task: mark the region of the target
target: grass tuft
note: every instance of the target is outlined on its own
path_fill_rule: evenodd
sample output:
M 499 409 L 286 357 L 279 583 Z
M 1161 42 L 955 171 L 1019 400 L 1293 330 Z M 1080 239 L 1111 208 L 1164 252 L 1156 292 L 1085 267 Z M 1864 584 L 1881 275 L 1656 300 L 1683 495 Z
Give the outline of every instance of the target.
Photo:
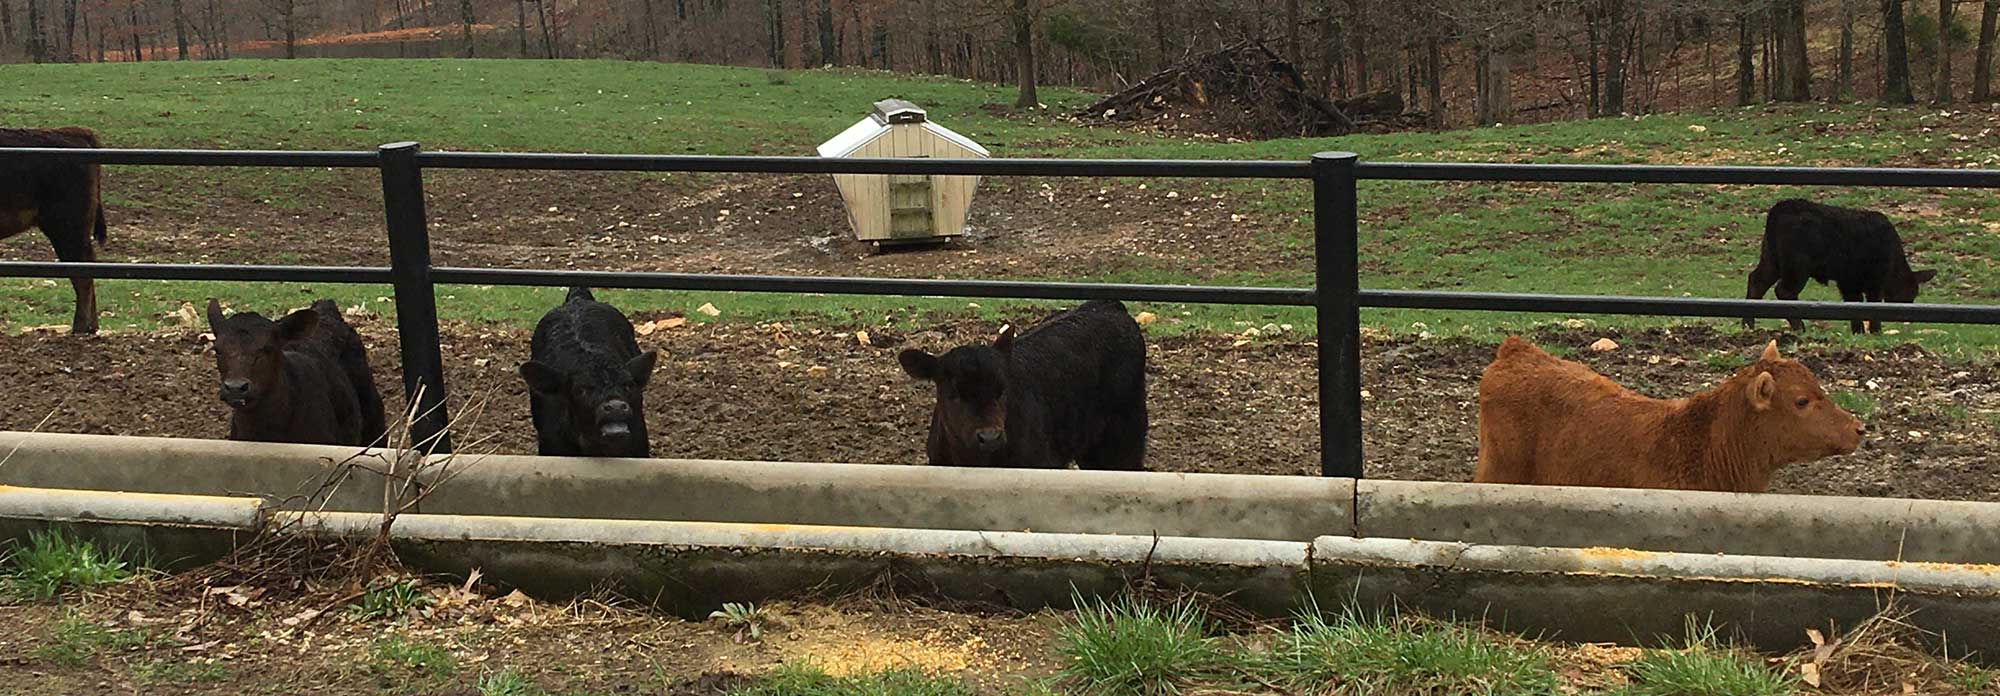
M 1690 694 L 1709 696 L 1790 696 L 1798 687 L 1795 678 L 1769 670 L 1757 657 L 1720 646 L 1714 626 L 1691 622 L 1683 648 L 1651 651 L 1625 667 L 1632 684 L 1623 696 L 1684 696 Z
M 47 642 L 33 650 L 33 656 L 67 667 L 80 667 L 88 664 L 105 649 L 123 650 L 145 644 L 145 634 L 134 630 L 113 630 L 98 624 L 72 611 L 56 625 Z
M 371 670 L 382 675 L 409 673 L 434 679 L 447 679 L 457 674 L 457 660 L 447 649 L 435 644 L 394 635 L 377 638 L 370 644 L 368 665 Z
M 1077 599 L 1077 611 L 1058 628 L 1059 647 L 1068 660 L 1059 677 L 1065 685 L 1088 694 L 1131 694 L 1139 696 L 1171 696 L 1212 673 L 1225 662 L 1224 654 L 1207 634 L 1208 617 L 1200 607 L 1185 601 L 1163 606 L 1127 596 L 1115 602 Z
M 127 563 L 119 559 L 123 550 L 106 553 L 89 541 L 75 538 L 59 530 L 31 532 L 27 544 L 0 556 L 0 595 L 27 600 L 44 600 L 71 590 L 86 590 L 120 582 L 131 577 L 132 572 Z
M 1472 627 L 1423 619 L 1348 610 L 1328 618 L 1316 612 L 1307 613 L 1282 635 L 1259 667 L 1298 692 L 1322 694 L 1466 694 L 1553 695 L 1561 692 L 1546 651 L 1529 643 Z

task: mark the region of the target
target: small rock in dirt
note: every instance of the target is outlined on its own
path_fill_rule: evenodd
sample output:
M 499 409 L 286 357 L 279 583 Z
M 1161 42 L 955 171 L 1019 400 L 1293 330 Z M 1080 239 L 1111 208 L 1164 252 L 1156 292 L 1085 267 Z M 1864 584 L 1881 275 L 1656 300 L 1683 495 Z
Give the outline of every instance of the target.
M 1260 327 L 1260 332 L 1266 334 L 1280 333 L 1280 327 L 1273 323 L 1268 323 Z
M 697 312 L 710 317 L 716 317 L 722 313 L 716 306 L 711 303 L 705 303 L 697 309 Z
M 1143 311 L 1134 316 L 1135 322 L 1142 326 L 1147 326 L 1157 321 L 1157 315 L 1151 312 Z
M 814 366 L 807 368 L 806 373 L 812 377 L 824 377 L 828 371 L 826 367 L 822 366 Z
M 1608 338 L 1601 338 L 1587 346 L 1590 351 L 1601 353 L 1615 351 L 1620 347 L 1618 343 Z

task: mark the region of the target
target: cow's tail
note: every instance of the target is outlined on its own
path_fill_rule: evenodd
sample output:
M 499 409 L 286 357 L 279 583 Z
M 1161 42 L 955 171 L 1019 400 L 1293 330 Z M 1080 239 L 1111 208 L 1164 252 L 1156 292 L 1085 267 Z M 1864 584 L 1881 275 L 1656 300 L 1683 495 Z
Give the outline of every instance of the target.
M 595 301 L 594 296 L 588 287 L 580 286 L 573 286 L 568 292 L 566 298 L 566 302 L 583 301 Z
M 103 206 L 99 204 L 96 211 L 93 233 L 93 237 L 99 245 L 104 245 L 107 240 L 107 225 Z

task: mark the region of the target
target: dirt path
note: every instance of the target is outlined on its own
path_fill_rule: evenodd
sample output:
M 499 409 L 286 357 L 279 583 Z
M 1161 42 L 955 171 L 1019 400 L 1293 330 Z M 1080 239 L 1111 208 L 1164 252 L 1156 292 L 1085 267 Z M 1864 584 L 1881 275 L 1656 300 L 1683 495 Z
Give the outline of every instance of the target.
M 900 372 L 893 354 L 906 345 L 935 350 L 994 334 L 997 324 L 967 320 L 919 326 L 874 326 L 865 345 L 850 332 L 772 324 L 690 324 L 654 331 L 640 341 L 664 354 L 648 392 L 649 423 L 656 456 L 920 465 L 932 393 Z M 1833 389 L 1859 392 L 1868 404 L 1869 439 L 1859 453 L 1784 469 L 1772 487 L 1779 492 L 2000 501 L 2000 370 L 1993 364 L 1952 365 L 1911 346 L 1884 351 L 1803 349 L 1799 356 Z M 1233 337 L 1185 335 L 1149 338 L 1150 465 L 1154 470 L 1305 475 L 1318 471 L 1314 347 L 1300 339 L 1241 343 Z M 199 334 L 112 334 L 91 339 L 39 332 L 0 337 L 6 384 L 0 428 L 50 431 L 216 438 L 226 434 L 226 409 L 214 396 L 214 360 Z M 1364 427 L 1369 477 L 1468 481 L 1476 452 L 1474 389 L 1493 347 L 1461 340 L 1370 339 L 1364 342 Z M 1580 358 L 1625 384 L 1655 395 L 1680 396 L 1713 384 L 1757 352 L 1762 338 L 1691 327 L 1634 333 L 1566 331 L 1537 336 L 1545 347 L 1577 349 L 1606 334 L 1624 344 L 1619 351 Z M 503 452 L 532 453 L 525 389 L 514 370 L 529 348 L 527 330 L 452 325 L 445 330 L 447 381 L 456 411 L 483 399 L 484 410 L 458 437 Z M 401 401 L 393 326 L 374 320 L 360 326 L 372 352 L 377 382 L 393 406 Z

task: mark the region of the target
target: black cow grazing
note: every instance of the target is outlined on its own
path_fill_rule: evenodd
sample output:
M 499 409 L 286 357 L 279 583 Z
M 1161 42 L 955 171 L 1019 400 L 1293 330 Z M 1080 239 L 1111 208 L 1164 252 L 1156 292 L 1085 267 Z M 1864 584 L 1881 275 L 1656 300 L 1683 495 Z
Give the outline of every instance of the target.
M 1148 424 L 1145 399 L 1145 344 L 1140 328 L 1119 301 L 1092 301 L 1053 315 L 1016 336 L 1011 326 L 1003 329 L 993 345 L 960 346 L 938 357 L 914 348 L 899 353 L 900 366 L 912 377 L 935 383 L 937 396 L 929 428 L 927 451 L 931 465 L 1033 468 L 1063 468 L 1074 460 L 1083 469 L 1142 470 Z
M 1912 271 L 1899 235 L 1887 217 L 1877 212 L 1837 207 L 1790 198 L 1774 205 L 1768 212 L 1758 265 L 1748 275 L 1747 299 L 1761 299 L 1774 284 L 1776 298 L 1795 301 L 1808 280 L 1835 284 L 1845 302 L 1911 302 L 1917 298 L 1920 284 L 1933 280 L 1936 270 Z M 1804 330 L 1803 321 L 1792 317 L 1788 321 L 1793 330 Z M 1852 332 L 1863 332 L 1863 321 L 1851 321 Z M 1869 331 L 1880 333 L 1880 321 L 1871 321 Z M 1753 318 L 1744 318 L 1744 327 L 1754 327 Z
M 106 240 L 105 220 L 100 199 L 101 167 L 94 163 L 63 162 L 12 156 L 0 158 L 0 239 L 5 239 L 38 226 L 51 243 L 60 262 L 88 262 L 96 260 L 93 238 L 100 244 Z M 22 129 L 0 128 L 0 147 L 67 148 L 95 148 L 101 146 L 95 133 L 80 126 L 51 129 Z M 76 299 L 72 328 L 74 334 L 93 334 L 99 329 L 93 282 L 89 277 L 71 279 Z
M 323 299 L 274 321 L 252 311 L 225 317 L 218 301 L 210 299 L 206 315 L 215 337 L 215 350 L 220 378 L 220 398 L 232 408 L 229 438 L 234 440 L 349 445 L 378 445 L 385 433 L 384 409 L 360 337 L 345 321 L 333 301 Z
M 644 413 L 644 390 L 657 360 L 657 351 L 639 351 L 631 323 L 617 308 L 597 301 L 586 287 L 571 288 L 564 303 L 551 310 L 540 320 L 531 341 L 531 359 L 518 369 L 529 388 L 531 413 L 541 455 L 609 457 L 648 457 L 650 448 Z

